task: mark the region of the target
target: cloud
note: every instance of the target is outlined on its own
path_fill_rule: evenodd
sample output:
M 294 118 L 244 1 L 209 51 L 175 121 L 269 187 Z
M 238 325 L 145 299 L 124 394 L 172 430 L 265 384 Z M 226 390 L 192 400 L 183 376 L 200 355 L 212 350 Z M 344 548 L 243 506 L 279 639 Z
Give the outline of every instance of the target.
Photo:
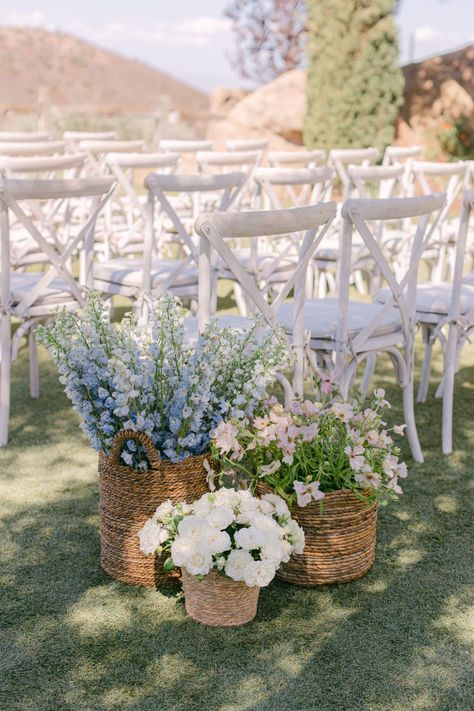
M 40 11 L 23 12 L 21 11 L 11 11 L 2 16 L 1 24 L 9 26 L 19 26 L 23 27 L 28 26 L 33 26 L 37 27 L 42 26 L 46 26 L 46 17 L 44 13 Z
M 230 21 L 223 18 L 204 16 L 188 17 L 178 22 L 156 22 L 148 23 L 135 19 L 131 19 L 125 22 L 108 22 L 101 28 L 92 32 L 93 38 L 100 42 L 123 40 L 134 41 L 147 44 L 154 44 L 158 43 L 170 46 L 184 46 L 207 47 L 213 38 L 220 34 L 227 32 L 230 28 Z

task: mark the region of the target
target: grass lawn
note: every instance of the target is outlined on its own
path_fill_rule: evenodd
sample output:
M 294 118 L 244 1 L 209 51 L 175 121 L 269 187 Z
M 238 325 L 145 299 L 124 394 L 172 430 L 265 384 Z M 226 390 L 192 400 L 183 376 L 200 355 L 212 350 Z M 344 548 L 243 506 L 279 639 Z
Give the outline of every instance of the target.
M 417 408 L 420 436 L 427 459 L 423 466 L 411 466 L 403 499 L 380 512 L 376 564 L 364 579 L 350 584 L 314 589 L 299 588 L 278 582 L 262 590 L 257 618 L 245 628 L 227 630 L 206 628 L 186 618 L 181 595 L 122 585 L 107 577 L 99 565 L 97 460 L 79 431 L 77 419 L 61 390 L 54 368 L 45 353 L 41 354 L 41 396 L 36 402 L 28 399 L 27 356 L 23 350 L 14 368 L 11 444 L 0 453 L 0 503 L 2 514 L 0 584 L 2 709 L 6 711 L 126 710 L 277 711 L 415 711 L 469 711 L 474 708 L 472 652 L 474 643 L 474 554 L 472 530 L 474 438 L 474 352 L 466 350 L 456 384 L 454 455 L 445 459 L 440 448 L 441 404 L 432 397 L 439 374 L 439 358 L 428 403 Z M 399 393 L 383 360 L 377 371 L 377 385 L 385 386 L 394 404 L 393 421 L 401 421 Z

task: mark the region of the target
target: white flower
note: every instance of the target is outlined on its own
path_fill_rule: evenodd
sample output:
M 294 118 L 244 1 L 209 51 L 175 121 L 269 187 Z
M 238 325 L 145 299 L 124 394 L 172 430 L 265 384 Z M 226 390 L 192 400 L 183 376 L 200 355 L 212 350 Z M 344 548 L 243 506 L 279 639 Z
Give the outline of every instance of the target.
M 287 562 L 289 561 L 292 548 L 291 544 L 287 541 L 283 540 L 274 540 L 266 543 L 262 546 L 260 554 L 262 559 L 272 560 L 278 568 L 282 562 Z
M 212 567 L 212 555 L 208 552 L 204 550 L 195 549 L 188 557 L 184 565 L 187 571 L 192 575 L 207 575 Z
M 251 525 L 250 527 L 241 529 L 234 534 L 234 539 L 237 546 L 246 550 L 253 550 L 258 548 L 265 544 L 266 540 L 265 533 Z
M 239 506 L 241 499 L 240 492 L 230 488 L 223 487 L 215 491 L 214 496 L 214 506 L 227 506 L 233 509 Z
M 281 528 L 279 524 L 271 517 L 267 515 L 261 513 L 257 513 L 253 518 L 252 522 L 252 526 L 266 533 L 277 537 L 281 535 Z
M 234 514 L 231 508 L 225 505 L 222 505 L 212 509 L 210 513 L 206 516 L 206 520 L 209 525 L 220 530 L 226 529 L 234 520 Z
M 253 511 L 257 511 L 259 507 L 259 499 L 252 496 L 250 492 L 246 490 L 242 490 L 240 493 L 240 504 L 239 508 L 241 513 L 249 512 Z
M 206 494 L 192 504 L 192 510 L 195 515 L 199 517 L 204 518 L 209 514 L 212 509 L 212 504 L 209 498 L 209 494 Z
M 159 505 L 155 512 L 155 516 L 158 520 L 162 521 L 165 517 L 170 515 L 172 512 L 174 507 L 173 506 L 172 501 L 169 499 Z
M 264 514 L 267 515 L 271 516 L 275 514 L 275 507 L 269 502 L 262 499 L 260 499 L 258 507 L 258 511 L 259 511 Z
M 305 537 L 303 529 L 299 526 L 295 520 L 290 518 L 283 529 L 283 532 L 285 536 L 293 546 L 293 551 L 297 554 L 302 554 L 304 550 L 305 542 Z
M 331 412 L 339 419 L 345 423 L 348 423 L 353 416 L 354 412 L 352 406 L 348 403 L 334 403 L 331 407 Z
M 273 474 L 274 473 L 281 467 L 281 463 L 279 460 L 275 460 L 268 465 L 264 465 L 260 467 L 260 471 L 259 476 L 262 477 Z
M 219 529 L 210 527 L 205 531 L 203 533 L 203 537 L 200 544 L 203 545 L 213 554 L 222 553 L 231 548 L 231 540 L 229 536 L 225 531 L 220 531 Z
M 254 562 L 252 556 L 246 550 L 232 550 L 229 554 L 224 570 L 226 575 L 234 580 L 239 581 L 244 580 L 244 571 Z
M 357 445 L 354 447 L 347 446 L 344 450 L 348 457 L 350 466 L 355 472 L 360 471 L 366 461 L 363 455 L 365 451 L 364 447 L 360 445 Z
M 200 540 L 207 531 L 209 527 L 205 519 L 195 515 L 190 515 L 182 519 L 178 525 L 178 533 L 180 537 L 186 537 L 193 540 Z
M 259 587 L 265 587 L 274 579 L 276 570 L 275 565 L 271 560 L 264 560 L 260 561 L 254 561 L 245 568 L 244 573 L 244 580 L 247 586 L 252 587 L 258 586 Z
M 261 497 L 262 500 L 270 502 L 275 508 L 276 512 L 279 516 L 289 516 L 290 512 L 287 504 L 284 499 L 279 496 L 275 494 L 265 494 Z
M 408 471 L 406 463 L 402 462 L 398 464 L 397 469 L 397 476 L 402 478 L 406 478 L 408 474 Z
M 183 566 L 196 549 L 195 543 L 191 538 L 179 537 L 172 542 L 171 549 L 171 557 L 175 566 L 179 567 Z
M 400 487 L 396 478 L 392 478 L 394 479 L 389 480 L 386 485 L 387 488 L 393 490 L 396 494 L 400 495 L 404 493 Z
M 139 532 L 140 548 L 145 555 L 149 555 L 155 553 L 159 545 L 167 539 L 169 535 L 154 518 L 150 518 L 146 522 L 143 527 Z
M 206 471 L 206 480 L 210 491 L 213 492 L 216 488 L 215 483 L 216 473 L 212 467 L 210 466 L 209 462 L 206 458 L 203 462 L 203 465 Z
M 395 425 L 393 428 L 394 432 L 399 435 L 404 435 L 404 431 L 406 427 L 406 424 L 401 424 L 403 425 Z

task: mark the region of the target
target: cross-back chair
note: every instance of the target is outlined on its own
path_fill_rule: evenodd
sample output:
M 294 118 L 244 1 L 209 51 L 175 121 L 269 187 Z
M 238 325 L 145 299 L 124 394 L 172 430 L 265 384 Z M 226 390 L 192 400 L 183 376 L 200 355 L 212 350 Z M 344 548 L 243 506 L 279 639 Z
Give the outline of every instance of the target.
M 354 164 L 368 166 L 374 163 L 379 157 L 379 152 L 377 148 L 373 147 L 358 149 L 330 149 L 328 157 L 328 166 L 333 167 L 336 171 L 342 185 L 342 200 L 344 201 L 350 197 L 352 186 L 352 182 L 350 176 L 348 175 L 347 168 L 350 164 Z
M 119 135 L 117 131 L 76 131 L 69 130 L 64 132 L 62 138 L 66 141 L 69 151 L 73 153 L 79 151 L 79 143 L 83 140 L 100 141 L 117 140 L 119 139 Z
M 193 223 L 205 203 L 206 194 L 220 193 L 220 203 L 214 207 L 218 210 L 227 210 L 232 206 L 234 197 L 240 189 L 245 176 L 239 173 L 212 176 L 196 175 L 179 175 L 150 173 L 144 182 L 147 190 L 146 219 L 143 253 L 141 258 L 123 257 L 97 262 L 94 268 L 94 287 L 108 295 L 121 294 L 135 301 L 142 314 L 143 319 L 147 318 L 149 301 L 168 290 L 185 299 L 195 299 L 197 295 L 198 273 L 197 269 L 198 255 L 198 246 L 192 230 Z M 160 243 L 168 237 L 164 234 L 164 217 L 169 223 L 173 231 L 172 241 L 180 250 L 181 256 L 176 256 L 177 248 L 171 258 L 165 254 Z M 184 218 L 176 210 L 169 198 L 183 193 L 191 199 L 192 213 Z M 154 209 L 157 202 L 160 210 Z
M 271 167 L 292 167 L 313 168 L 321 166 L 325 163 L 327 155 L 325 149 L 317 149 L 313 150 L 303 150 L 269 151 L 266 155 L 266 159 Z
M 336 214 L 336 203 L 329 202 L 306 207 L 236 213 L 218 213 L 201 215 L 196 222 L 195 229 L 200 238 L 198 314 L 200 332 L 213 316 L 213 286 L 211 277 L 216 254 L 242 289 L 251 304 L 250 312 L 262 314 L 268 325 L 275 326 L 278 322 L 278 311 L 294 289 L 294 318 L 292 322 L 292 346 L 295 352 L 296 362 L 292 387 L 284 378 L 280 379 L 288 400 L 295 392 L 303 394 L 304 329 L 301 306 L 304 298 L 307 269 L 314 254 Z M 277 240 L 281 237 L 286 238 L 291 234 L 298 240 L 299 257 L 287 279 L 274 300 L 267 299 L 255 277 L 246 269 L 232 245 L 238 242 L 265 238 Z M 241 318 L 240 326 L 245 329 L 246 319 Z
M 0 142 L 0 155 L 5 156 L 41 156 L 63 154 L 66 147 L 66 141 L 52 141 L 46 140 L 30 141 L 25 139 L 20 141 L 6 141 Z
M 47 141 L 52 138 L 51 133 L 48 131 L 0 131 L 0 142 L 5 142 L 9 141 L 14 142 L 30 142 Z
M 104 174 L 107 155 L 111 153 L 129 153 L 142 152 L 146 143 L 142 140 L 117 140 L 109 139 L 107 140 L 80 140 L 77 145 L 79 151 L 85 153 L 87 157 L 86 162 L 87 173 L 91 176 L 100 176 Z
M 0 272 L 0 341 L 1 349 L 0 372 L 0 446 L 7 444 L 10 401 L 10 383 L 11 363 L 15 359 L 21 338 L 27 334 L 29 341 L 30 369 L 30 392 L 33 398 L 39 395 L 39 384 L 35 334 L 35 328 L 39 321 L 46 319 L 59 307 L 74 309 L 83 304 L 83 288 L 91 285 L 91 268 L 95 221 L 111 194 L 114 182 L 112 178 L 51 180 L 39 180 L 0 178 L 0 233 L 1 249 Z M 22 224 L 49 260 L 44 272 L 16 272 L 11 270 L 10 247 L 10 223 L 12 219 Z M 45 229 L 43 222 L 28 212 L 32 201 L 40 204 L 44 202 L 61 201 L 63 209 L 63 219 L 56 223 L 56 232 L 53 240 L 49 226 Z M 68 202 L 80 200 L 90 202 L 87 216 L 81 224 L 72 223 Z M 79 253 L 80 273 L 79 281 L 75 280 L 72 270 L 72 257 Z M 12 323 L 14 319 L 21 323 L 12 338 Z

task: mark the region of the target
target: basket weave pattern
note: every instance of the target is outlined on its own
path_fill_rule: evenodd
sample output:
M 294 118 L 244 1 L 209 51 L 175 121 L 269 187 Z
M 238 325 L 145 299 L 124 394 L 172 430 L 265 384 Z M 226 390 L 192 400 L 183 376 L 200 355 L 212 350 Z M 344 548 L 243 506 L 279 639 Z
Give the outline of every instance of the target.
M 146 586 L 160 586 L 172 584 L 178 573 L 164 573 L 163 568 L 164 556 L 146 556 L 140 551 L 138 533 L 160 503 L 169 498 L 175 503 L 182 501 L 192 502 L 208 490 L 203 462 L 206 455 L 188 458 L 179 463 L 162 462 L 152 442 L 145 433 L 124 430 L 116 435 L 109 456 L 99 452 L 100 530 L 101 556 L 101 566 L 109 575 L 123 582 Z M 122 444 L 130 438 L 145 446 L 151 469 L 143 472 L 135 470 L 125 465 L 121 459 Z
M 260 587 L 249 587 L 243 582 L 239 582 L 220 575 L 213 569 L 200 581 L 183 569 L 182 574 L 182 582 L 185 599 L 185 605 L 188 615 L 198 622 L 212 626 L 240 626 L 252 620 L 256 616 Z
M 292 511 L 292 516 L 303 529 L 305 534 L 305 549 L 302 555 L 293 554 L 289 562 L 282 565 L 277 572 L 277 578 L 299 585 L 314 586 L 327 584 L 348 582 L 359 578 L 366 574 L 373 564 L 375 557 L 377 511 L 375 503 L 368 504 L 347 491 L 326 492 L 323 502 L 323 512 L 321 516 L 319 501 L 313 501 L 305 507 L 295 507 Z M 259 493 L 268 493 L 273 491 L 264 485 L 259 485 L 258 489 Z

